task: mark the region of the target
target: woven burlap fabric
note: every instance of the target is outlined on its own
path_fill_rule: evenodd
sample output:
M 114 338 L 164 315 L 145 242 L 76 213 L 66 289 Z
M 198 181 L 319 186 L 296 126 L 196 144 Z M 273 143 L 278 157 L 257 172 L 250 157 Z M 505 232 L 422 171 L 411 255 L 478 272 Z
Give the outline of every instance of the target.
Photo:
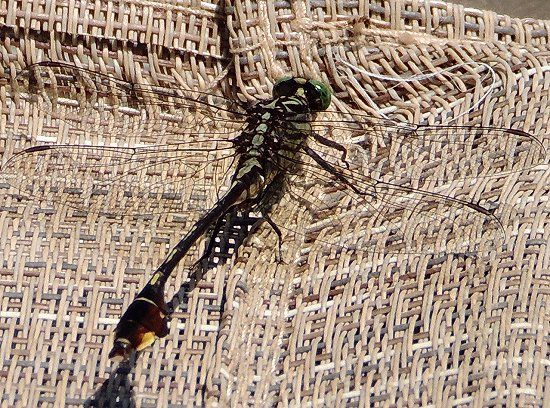
M 284 213 L 284 263 L 276 263 L 276 235 L 268 228 L 259 228 L 229 264 L 210 270 L 171 320 L 171 333 L 128 366 L 118 367 L 108 360 L 109 337 L 121 313 L 190 224 L 184 217 L 164 215 L 139 223 L 114 222 L 95 215 L 70 216 L 52 204 L 37 203 L 19 196 L 2 179 L 0 220 L 2 260 L 0 272 L 0 389 L 2 406 L 56 406 L 90 404 L 120 406 L 242 405 L 343 406 L 393 405 L 538 406 L 549 404 L 549 337 L 548 167 L 541 167 L 495 179 L 488 192 L 477 182 L 468 187 L 513 205 L 518 212 L 503 221 L 510 239 L 506 248 L 489 248 L 477 257 L 429 256 L 379 256 L 357 251 L 315 249 L 297 232 L 309 216 L 293 200 L 286 200 L 277 211 Z M 66 136 L 29 105 L 14 103 L 13 76 L 31 63 L 45 60 L 64 61 L 133 81 L 212 92 L 251 101 L 269 96 L 273 80 L 283 75 L 301 75 L 325 80 L 335 91 L 334 109 L 375 114 L 382 112 L 416 123 L 439 123 L 464 113 L 461 123 L 511 127 L 531 132 L 546 143 L 550 110 L 548 106 L 550 22 L 521 20 L 445 3 L 395 0 L 371 2 L 319 1 L 207 3 L 192 0 L 181 4 L 146 2 L 4 2 L 0 11 L 0 92 L 2 161 L 36 142 L 37 135 L 49 134 L 62 144 Z M 456 64 L 451 81 L 445 74 L 391 88 L 387 81 L 364 74 L 360 70 L 396 77 L 438 72 Z M 492 65 L 497 75 L 491 96 L 478 109 L 468 112 L 490 85 L 481 63 Z M 196 250 L 182 264 L 168 290 L 170 295 L 184 283 Z M 208 178 L 215 187 L 223 181 L 224 169 L 197 174 L 197 182 Z M 333 240 L 339 231 L 327 227 L 322 239 Z M 313 186 L 310 195 L 317 195 L 325 186 Z

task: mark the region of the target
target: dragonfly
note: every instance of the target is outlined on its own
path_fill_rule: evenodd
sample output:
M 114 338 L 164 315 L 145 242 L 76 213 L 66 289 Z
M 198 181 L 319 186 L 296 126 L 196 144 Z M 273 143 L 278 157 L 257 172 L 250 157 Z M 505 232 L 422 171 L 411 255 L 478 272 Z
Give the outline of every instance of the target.
M 377 254 L 423 254 L 452 253 L 475 254 L 485 248 L 505 244 L 505 228 L 500 215 L 511 210 L 492 193 L 470 197 L 466 192 L 477 183 L 490 186 L 492 179 L 531 168 L 543 162 L 546 154 L 542 143 L 529 133 L 516 129 L 472 125 L 456 126 L 416 124 L 379 118 L 361 112 L 330 110 L 334 96 L 328 84 L 312 79 L 285 77 L 274 83 L 271 97 L 253 103 L 219 96 L 212 92 L 180 89 L 121 79 L 115 74 L 106 74 L 60 62 L 43 62 L 29 66 L 15 77 L 13 103 L 27 104 L 40 120 L 31 115 L 17 129 L 25 138 L 25 128 L 35 130 L 30 146 L 14 154 L 1 166 L 1 175 L 20 194 L 38 201 L 49 201 L 75 212 L 123 219 L 175 213 L 184 214 L 190 226 L 121 317 L 115 331 L 114 345 L 108 356 L 117 360 L 127 360 L 134 351 L 141 351 L 169 333 L 165 291 L 165 284 L 179 263 L 209 230 L 214 236 L 229 211 L 256 211 L 277 235 L 280 254 L 284 231 L 302 236 L 304 245 L 315 245 L 333 255 L 351 250 Z M 276 212 L 285 198 L 299 204 L 309 215 L 309 224 L 291 231 L 283 227 L 285 215 Z M 213 245 L 209 243 L 200 260 L 211 255 Z M 322 194 L 310 192 L 321 186 Z M 323 234 L 327 230 L 335 230 L 337 234 Z

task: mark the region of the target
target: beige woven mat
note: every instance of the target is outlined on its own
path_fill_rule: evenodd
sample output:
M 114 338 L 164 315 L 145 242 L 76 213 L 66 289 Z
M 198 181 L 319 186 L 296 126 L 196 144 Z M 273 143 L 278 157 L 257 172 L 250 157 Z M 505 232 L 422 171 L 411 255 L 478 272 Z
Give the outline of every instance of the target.
M 303 243 L 303 235 L 292 233 L 306 216 L 292 201 L 285 201 L 285 257 L 307 259 L 306 263 L 275 263 L 275 236 L 269 228 L 260 228 L 228 265 L 210 271 L 171 320 L 171 332 L 129 366 L 118 367 L 107 359 L 111 333 L 121 313 L 189 225 L 186 218 L 162 214 L 147 221 L 123 223 L 88 214 L 69 215 L 57 206 L 20 197 L 1 179 L 0 246 L 0 403 L 1 407 L 92 405 L 117 406 L 242 406 L 421 406 L 540 406 L 550 404 L 548 293 L 549 289 L 548 166 L 500 177 L 488 185 L 478 180 L 463 188 L 477 196 L 492 195 L 516 208 L 517 213 L 502 220 L 509 238 L 507 249 L 489 248 L 477 257 L 431 256 L 376 256 L 348 250 L 319 251 Z M 149 1 L 101 2 L 6 0 L 0 5 L 0 147 L 3 160 L 42 137 L 62 143 L 69 137 L 31 105 L 14 103 L 13 77 L 28 65 L 43 60 L 64 61 L 126 79 L 218 93 L 247 100 L 268 97 L 273 80 L 283 75 L 302 75 L 330 82 L 336 96 L 332 109 L 362 111 L 420 123 L 440 123 L 459 115 L 461 123 L 511 127 L 528 131 L 547 142 L 550 80 L 550 22 L 517 19 L 446 3 L 411 0 L 343 1 L 237 1 L 230 4 L 193 0 L 163 4 Z M 421 73 L 438 73 L 427 80 L 396 84 L 369 74 L 406 78 Z M 188 259 L 170 283 L 170 295 L 186 281 Z M 218 186 L 213 167 L 197 175 L 197 184 Z M 338 239 L 338 231 L 328 226 L 319 233 L 325 240 Z M 492 83 L 493 90 L 479 108 L 474 108 Z M 494 82 L 487 75 L 487 64 L 494 69 Z M 441 70 L 453 66 L 453 72 L 443 75 Z M 121 131 L 112 137 L 124 141 Z

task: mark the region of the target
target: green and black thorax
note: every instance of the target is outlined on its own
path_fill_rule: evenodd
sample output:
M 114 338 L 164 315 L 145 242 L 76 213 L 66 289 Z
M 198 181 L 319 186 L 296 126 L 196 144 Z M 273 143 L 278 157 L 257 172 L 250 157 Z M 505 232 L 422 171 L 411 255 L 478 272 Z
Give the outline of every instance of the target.
M 273 99 L 257 103 L 247 109 L 249 117 L 247 124 L 240 135 L 233 140 L 239 159 L 232 181 L 241 180 L 246 183 L 251 183 L 252 190 L 249 190 L 248 199 L 254 198 L 276 179 L 297 166 L 296 156 L 306 144 L 308 138 L 311 134 L 311 122 L 318 111 L 325 110 L 330 103 L 330 91 L 327 86 L 317 81 L 300 78 L 283 78 L 275 84 L 273 91 Z

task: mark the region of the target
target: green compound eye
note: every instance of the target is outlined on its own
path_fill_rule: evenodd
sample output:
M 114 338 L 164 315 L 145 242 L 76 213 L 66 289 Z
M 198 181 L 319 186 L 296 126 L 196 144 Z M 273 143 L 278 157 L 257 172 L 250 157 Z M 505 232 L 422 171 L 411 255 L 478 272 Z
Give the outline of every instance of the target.
M 314 80 L 307 80 L 302 78 L 288 77 L 283 77 L 275 83 L 273 90 L 273 98 L 284 97 L 290 97 L 298 94 L 300 90 L 303 90 L 303 94 L 307 99 L 309 106 L 312 111 L 319 111 L 326 110 L 330 105 L 332 93 L 329 86 L 320 81 Z
M 305 86 L 306 94 L 312 110 L 326 110 L 330 106 L 332 93 L 328 85 L 322 82 L 311 79 L 313 80 L 308 80 Z

